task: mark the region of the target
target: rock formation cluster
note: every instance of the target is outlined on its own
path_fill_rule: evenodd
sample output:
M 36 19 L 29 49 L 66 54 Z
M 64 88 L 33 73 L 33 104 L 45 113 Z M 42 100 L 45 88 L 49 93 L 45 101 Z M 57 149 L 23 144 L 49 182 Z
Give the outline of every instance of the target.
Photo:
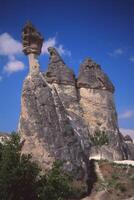
M 21 111 L 19 125 L 19 131 L 21 135 L 21 139 L 24 141 L 23 150 L 24 153 L 32 153 L 34 159 L 40 163 L 44 170 L 49 169 L 54 161 L 58 159 L 64 161 L 64 169 L 72 173 L 77 180 L 86 180 L 90 176 L 89 171 L 89 157 L 98 154 L 100 151 L 91 145 L 90 136 L 94 134 L 96 130 L 102 130 L 106 132 L 109 140 L 109 145 L 102 147 L 101 152 L 104 158 L 114 160 L 121 160 L 126 158 L 127 154 L 127 149 L 118 128 L 117 115 L 113 98 L 114 86 L 98 64 L 97 64 L 88 57 L 81 65 L 78 77 L 77 79 L 73 71 L 66 65 L 56 49 L 51 47 L 48 49 L 50 56 L 47 72 L 40 72 L 37 56 L 40 54 L 42 45 L 43 39 L 39 32 L 29 23 L 23 28 L 23 40 L 24 52 L 29 58 L 30 71 L 24 81 L 23 86 L 21 102 Z

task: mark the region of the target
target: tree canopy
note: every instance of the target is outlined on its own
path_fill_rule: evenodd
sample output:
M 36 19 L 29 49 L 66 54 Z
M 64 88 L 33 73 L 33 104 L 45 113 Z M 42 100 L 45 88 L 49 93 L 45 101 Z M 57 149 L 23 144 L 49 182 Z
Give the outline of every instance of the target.
M 60 200 L 67 199 L 74 195 L 74 191 L 71 185 L 72 182 L 71 177 L 62 170 L 62 162 L 57 161 L 53 164 L 52 169 L 47 172 L 43 174 L 43 173 L 37 163 L 31 160 L 31 155 L 27 155 L 21 154 L 21 149 L 20 138 L 18 134 L 13 133 L 10 139 L 7 139 L 4 143 L 0 143 L 0 199 L 3 200 Z

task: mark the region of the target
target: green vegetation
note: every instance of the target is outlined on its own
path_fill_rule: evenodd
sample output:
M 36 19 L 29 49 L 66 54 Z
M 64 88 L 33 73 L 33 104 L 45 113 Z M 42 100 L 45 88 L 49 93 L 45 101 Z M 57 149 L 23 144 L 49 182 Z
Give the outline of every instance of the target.
M 108 145 L 109 142 L 107 134 L 103 131 L 96 131 L 95 134 L 90 137 L 91 141 L 94 146 L 96 146 L 100 147 L 104 145 Z
M 3 200 L 62 200 L 72 198 L 76 195 L 77 191 L 72 187 L 72 181 L 71 177 L 62 170 L 63 163 L 56 161 L 53 165 L 52 169 L 45 174 L 41 170 L 37 164 L 31 160 L 31 155 L 27 155 L 21 154 L 21 150 L 20 139 L 19 135 L 13 133 L 10 140 L 5 141 L 2 145 L 0 142 L 0 199 Z

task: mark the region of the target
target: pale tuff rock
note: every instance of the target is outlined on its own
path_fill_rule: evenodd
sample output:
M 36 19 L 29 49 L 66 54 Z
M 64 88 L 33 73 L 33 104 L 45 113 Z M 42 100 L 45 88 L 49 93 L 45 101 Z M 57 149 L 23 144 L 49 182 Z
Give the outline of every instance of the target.
M 78 75 L 77 85 L 79 89 L 79 93 L 80 105 L 83 111 L 83 115 L 84 119 L 86 122 L 89 129 L 90 134 L 94 134 L 96 131 L 101 130 L 106 132 L 109 140 L 109 144 L 108 146 L 104 146 L 100 148 L 94 147 L 91 148 L 91 156 L 96 156 L 100 154 L 101 158 L 105 159 L 114 160 L 121 160 L 125 158 L 127 158 L 127 152 L 128 150 L 126 144 L 125 144 L 121 135 L 119 132 L 117 117 L 116 108 L 115 110 L 114 96 L 113 98 L 114 87 L 109 79 L 106 74 L 102 71 L 101 67 L 90 59 L 88 58 L 81 64 L 80 68 L 79 77 Z
M 89 159 L 90 153 L 93 155 L 100 153 L 99 149 L 93 148 L 91 150 L 90 135 L 93 134 L 96 129 L 101 129 L 106 131 L 110 142 L 108 148 L 104 146 L 101 150 L 101 155 L 105 158 L 113 160 L 115 159 L 122 160 L 127 154 L 126 146 L 125 146 L 121 135 L 118 130 L 117 116 L 113 98 L 114 87 L 106 75 L 104 74 L 99 65 L 95 64 L 91 59 L 86 59 L 80 68 L 80 72 L 77 80 L 72 70 L 68 68 L 58 53 L 55 48 L 49 48 L 50 57 L 47 71 L 45 73 L 41 73 L 40 71 L 37 57 L 40 53 L 43 40 L 41 35 L 31 25 L 26 25 L 26 26 L 23 32 L 23 41 L 24 53 L 29 56 L 30 72 L 24 81 L 21 102 L 21 112 L 19 124 L 19 131 L 21 135 L 21 138 L 24 142 L 22 152 L 27 153 L 32 153 L 34 159 L 38 161 L 44 170 L 49 169 L 52 165 L 53 161 L 59 159 L 64 161 L 64 169 L 72 173 L 75 179 L 78 179 L 86 181 L 90 175 Z
M 108 130 L 116 131 L 118 129 L 117 118 L 117 114 L 116 114 L 114 102 L 112 93 L 106 90 L 102 90 L 87 88 L 80 88 L 79 93 L 80 91 L 80 104 L 82 108 L 84 113 L 84 117 L 90 128 L 99 128 L 105 130 L 105 129 Z

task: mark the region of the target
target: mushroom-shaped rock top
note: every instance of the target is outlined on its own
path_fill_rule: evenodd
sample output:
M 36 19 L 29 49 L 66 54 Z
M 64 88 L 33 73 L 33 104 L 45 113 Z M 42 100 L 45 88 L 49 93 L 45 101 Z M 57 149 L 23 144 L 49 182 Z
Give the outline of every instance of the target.
M 22 37 L 23 51 L 25 55 L 27 55 L 31 53 L 38 55 L 41 53 L 41 50 L 44 39 L 43 38 L 41 35 L 32 24 L 31 22 L 27 22 L 22 31 Z

